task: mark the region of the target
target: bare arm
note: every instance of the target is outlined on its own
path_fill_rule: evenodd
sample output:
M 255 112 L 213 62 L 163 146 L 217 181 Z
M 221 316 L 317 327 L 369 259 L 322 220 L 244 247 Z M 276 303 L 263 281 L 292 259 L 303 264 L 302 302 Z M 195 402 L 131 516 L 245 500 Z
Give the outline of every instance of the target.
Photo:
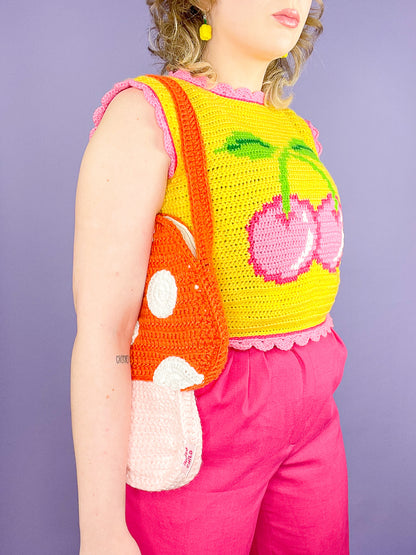
M 77 475 L 81 545 L 85 553 L 96 553 L 99 546 L 109 546 L 110 539 L 126 533 L 125 512 L 126 467 L 131 404 L 131 370 L 128 356 L 134 328 L 140 308 L 150 252 L 155 217 L 163 202 L 170 158 L 164 149 L 162 131 L 157 125 L 153 107 L 148 104 L 141 91 L 131 88 L 118 94 L 110 104 L 101 122 L 86 148 L 81 164 L 76 195 L 73 271 L 73 292 L 77 323 L 77 332 L 72 352 L 71 369 L 71 416 Z M 127 362 L 117 362 L 118 355 L 127 355 Z

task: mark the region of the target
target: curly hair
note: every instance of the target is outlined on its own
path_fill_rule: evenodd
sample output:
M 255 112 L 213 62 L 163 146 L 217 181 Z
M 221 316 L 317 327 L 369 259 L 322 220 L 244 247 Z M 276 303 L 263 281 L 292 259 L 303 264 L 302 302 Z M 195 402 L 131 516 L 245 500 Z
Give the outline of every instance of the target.
M 211 88 L 217 83 L 217 74 L 209 62 L 200 60 L 206 43 L 199 38 L 199 28 L 203 22 L 204 10 L 200 9 L 189 0 L 146 0 L 149 7 L 154 24 L 148 31 L 156 31 L 155 38 L 155 43 L 149 42 L 148 50 L 154 55 L 160 57 L 163 61 L 162 74 L 179 69 L 189 70 L 192 75 L 205 75 L 208 80 L 207 86 Z M 265 93 L 264 101 L 265 105 L 277 108 L 287 108 L 293 100 L 293 93 L 288 96 L 284 96 L 286 87 L 292 87 L 298 79 L 305 63 L 312 53 L 315 42 L 324 29 L 321 20 L 324 10 L 323 0 L 314 0 L 301 34 L 296 44 L 290 52 L 287 58 L 279 58 L 270 62 L 266 70 L 261 90 Z M 217 0 L 209 0 L 210 10 Z

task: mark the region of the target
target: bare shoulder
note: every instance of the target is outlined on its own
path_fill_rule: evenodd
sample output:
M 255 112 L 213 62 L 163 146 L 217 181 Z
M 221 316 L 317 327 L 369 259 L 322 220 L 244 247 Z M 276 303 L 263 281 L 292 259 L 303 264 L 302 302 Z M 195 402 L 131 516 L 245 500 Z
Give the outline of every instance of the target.
M 153 106 L 146 100 L 142 90 L 134 87 L 130 87 L 117 94 L 109 104 L 101 121 L 111 119 L 113 124 L 122 123 L 129 120 L 130 122 L 141 121 L 141 127 L 148 126 L 150 130 L 159 128 L 156 120 Z
M 135 149 L 138 153 L 145 152 L 147 159 L 156 163 L 164 165 L 167 173 L 170 161 L 169 156 L 165 149 L 163 133 L 156 119 L 155 109 L 146 99 L 142 90 L 130 86 L 117 94 L 108 106 L 93 137 L 106 135 L 103 140 L 107 141 L 112 137 L 117 140 L 120 144 L 124 143 L 126 150 Z
M 146 99 L 142 91 L 132 87 L 118 93 L 109 104 L 85 151 L 82 163 L 82 170 L 89 172 L 99 172 L 113 183 L 117 182 L 118 192 L 122 193 L 122 187 L 130 187 L 131 183 L 136 183 L 136 194 L 146 194 L 149 203 L 153 198 L 153 212 L 157 213 L 163 202 L 167 182 L 170 159 L 164 145 L 163 133 L 157 121 L 154 108 Z

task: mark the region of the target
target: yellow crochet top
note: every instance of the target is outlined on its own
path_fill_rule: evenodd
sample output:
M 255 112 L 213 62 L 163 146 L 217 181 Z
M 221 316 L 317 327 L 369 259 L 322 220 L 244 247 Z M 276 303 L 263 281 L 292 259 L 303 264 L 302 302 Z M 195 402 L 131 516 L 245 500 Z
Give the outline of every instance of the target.
M 207 169 L 214 215 L 214 263 L 223 300 L 230 338 L 249 347 L 252 343 L 243 343 L 250 338 L 264 338 L 296 333 L 310 337 L 310 328 L 333 325 L 329 313 L 336 297 L 340 281 L 340 265 L 344 241 L 341 205 L 337 188 L 331 176 L 319 158 L 313 134 L 308 123 L 291 109 L 276 109 L 256 100 L 261 91 L 249 92 L 246 98 L 237 98 L 205 87 L 200 77 L 189 77 L 190 73 L 180 70 L 170 74 L 185 90 L 197 115 L 206 151 Z M 192 232 L 192 223 L 187 187 L 187 179 L 181 151 L 181 140 L 175 107 L 169 92 L 160 81 L 147 74 L 118 83 L 94 115 L 97 124 L 109 100 L 121 89 L 131 85 L 147 90 L 162 107 L 166 135 L 170 136 L 174 165 L 169 173 L 164 201 L 160 212 L 180 219 Z
M 324 322 L 334 302 L 340 282 L 340 263 L 343 245 L 342 213 L 337 187 L 319 158 L 311 129 L 307 123 L 291 109 L 277 109 L 255 102 L 219 95 L 186 79 L 171 77 L 178 81 L 187 94 L 197 114 L 206 150 L 207 167 L 214 212 L 214 260 L 231 338 L 272 335 L 304 330 Z M 177 116 L 170 94 L 160 82 L 149 76 L 141 75 L 134 80 L 150 85 L 162 105 L 176 153 L 176 167 L 173 176 L 168 178 L 165 198 L 160 212 L 178 218 L 193 231 L 187 188 L 187 177 L 183 164 Z

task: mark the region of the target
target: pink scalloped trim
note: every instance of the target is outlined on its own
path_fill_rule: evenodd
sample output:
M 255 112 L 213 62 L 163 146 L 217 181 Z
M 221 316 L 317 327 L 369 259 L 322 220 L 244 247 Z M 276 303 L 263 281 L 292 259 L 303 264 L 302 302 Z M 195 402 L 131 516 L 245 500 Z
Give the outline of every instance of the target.
M 150 86 L 144 83 L 129 78 L 125 80 L 114 84 L 113 88 L 104 95 L 101 100 L 101 104 L 93 113 L 93 118 L 94 125 L 89 134 L 89 138 L 91 139 L 101 120 L 107 108 L 110 103 L 118 93 L 130 87 L 134 87 L 143 91 L 145 98 L 155 108 L 155 115 L 158 125 L 162 129 L 164 137 L 164 144 L 166 151 L 170 158 L 170 163 L 168 173 L 169 178 L 173 177 L 177 164 L 177 156 L 174 144 L 164 110 L 156 94 Z
M 260 104 L 264 104 L 265 93 L 261 90 L 257 91 L 252 91 L 245 87 L 233 88 L 229 83 L 218 82 L 213 88 L 209 89 L 208 84 L 208 78 L 204 75 L 193 76 L 188 70 L 182 69 L 167 72 L 169 76 L 176 77 L 185 80 L 219 95 L 239 100 L 243 100 Z
M 285 334 L 281 334 L 262 336 L 254 336 L 242 338 L 230 338 L 229 342 L 229 346 L 238 350 L 247 350 L 254 347 L 262 351 L 268 351 L 275 347 L 284 350 L 290 350 L 294 344 L 302 346 L 306 345 L 309 340 L 317 342 L 322 336 L 326 336 L 334 326 L 332 318 L 329 313 L 324 322 L 314 327 L 296 332 L 292 332 Z
M 321 144 L 318 139 L 319 135 L 319 131 L 309 120 L 305 119 L 306 124 L 307 123 L 311 130 L 315 143 L 318 155 L 319 157 L 321 154 L 323 149 Z

